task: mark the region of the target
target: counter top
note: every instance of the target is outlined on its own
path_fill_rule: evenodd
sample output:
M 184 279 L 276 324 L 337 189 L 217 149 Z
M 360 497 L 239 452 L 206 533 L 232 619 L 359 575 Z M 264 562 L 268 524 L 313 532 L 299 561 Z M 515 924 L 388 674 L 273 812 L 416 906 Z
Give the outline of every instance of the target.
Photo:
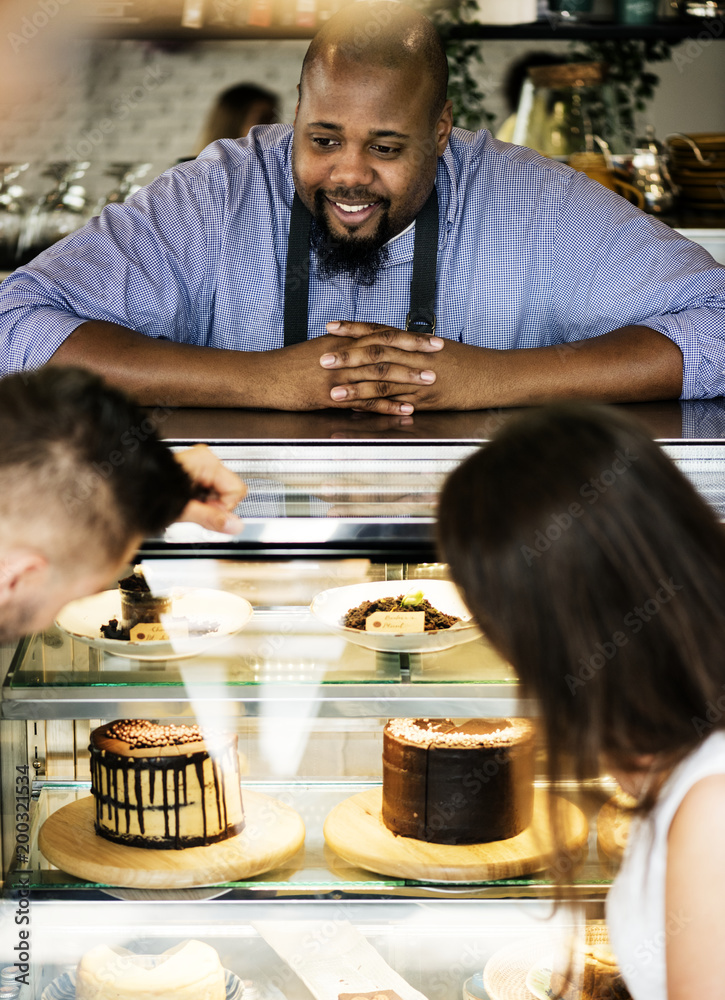
M 366 442 L 478 442 L 490 439 L 499 427 L 519 411 L 515 408 L 457 412 L 420 411 L 410 418 L 358 413 L 341 409 L 331 409 L 304 413 L 261 410 L 215 409 L 185 409 L 169 410 L 159 407 L 148 411 L 160 435 L 166 440 L 180 442 L 284 441 L 325 442 L 357 441 Z M 669 442 L 686 441 L 725 441 L 725 396 L 713 400 L 665 401 L 620 405 L 621 409 L 642 421 L 656 440 Z

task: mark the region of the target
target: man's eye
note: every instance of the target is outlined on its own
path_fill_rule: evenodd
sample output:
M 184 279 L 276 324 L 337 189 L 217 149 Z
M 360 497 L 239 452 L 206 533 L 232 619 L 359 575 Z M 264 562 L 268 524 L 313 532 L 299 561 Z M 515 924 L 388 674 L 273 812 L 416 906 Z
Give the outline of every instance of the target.
M 388 156 L 397 154 L 400 152 L 399 148 L 377 144 L 371 147 L 371 148 L 379 154 Z
M 312 137 L 312 142 L 317 145 L 323 148 L 328 148 L 336 144 L 336 140 L 330 137 L 320 136 L 318 137 Z

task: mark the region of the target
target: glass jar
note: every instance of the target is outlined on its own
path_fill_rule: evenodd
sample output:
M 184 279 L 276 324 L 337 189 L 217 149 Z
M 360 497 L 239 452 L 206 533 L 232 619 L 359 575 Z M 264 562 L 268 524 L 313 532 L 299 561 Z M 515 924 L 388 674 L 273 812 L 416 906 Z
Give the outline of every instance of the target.
M 566 63 L 559 65 L 530 67 L 521 92 L 512 139 L 514 143 L 531 148 L 549 157 L 565 160 L 572 154 L 596 151 L 599 137 L 613 154 L 627 151 L 615 99 L 610 87 L 605 83 L 606 67 L 603 63 Z

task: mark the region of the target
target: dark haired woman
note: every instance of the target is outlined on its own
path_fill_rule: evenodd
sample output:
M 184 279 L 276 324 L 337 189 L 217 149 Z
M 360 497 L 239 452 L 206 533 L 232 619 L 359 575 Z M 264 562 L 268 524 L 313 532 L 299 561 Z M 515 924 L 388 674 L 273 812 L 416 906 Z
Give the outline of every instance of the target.
M 634 1000 L 692 1000 L 725 996 L 725 662 L 725 533 L 712 511 L 644 430 L 613 408 L 573 404 L 542 407 L 510 421 L 494 440 L 459 466 L 445 483 L 439 509 L 441 549 L 470 608 L 494 645 L 515 667 L 524 693 L 538 700 L 549 778 L 554 782 L 568 772 L 583 780 L 606 769 L 638 800 L 623 864 L 606 902 L 610 939 Z

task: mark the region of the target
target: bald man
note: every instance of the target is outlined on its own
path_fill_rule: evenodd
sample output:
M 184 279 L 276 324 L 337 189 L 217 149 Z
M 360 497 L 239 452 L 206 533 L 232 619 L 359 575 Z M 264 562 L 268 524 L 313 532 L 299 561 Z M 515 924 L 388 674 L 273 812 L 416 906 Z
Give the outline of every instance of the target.
M 447 62 L 436 31 L 425 17 L 401 3 L 353 3 L 329 20 L 311 43 L 302 70 L 294 127 L 277 125 L 254 128 L 246 139 L 213 142 L 196 161 L 169 170 L 123 205 L 110 205 L 84 228 L 22 269 L 0 287 L 0 334 L 6 371 L 52 362 L 89 365 L 145 403 L 161 398 L 182 406 L 267 407 L 301 411 L 337 406 L 405 416 L 417 409 L 468 409 L 525 404 L 569 396 L 618 401 L 717 396 L 725 392 L 725 272 L 706 252 L 579 172 L 481 132 L 454 129 L 446 92 Z

